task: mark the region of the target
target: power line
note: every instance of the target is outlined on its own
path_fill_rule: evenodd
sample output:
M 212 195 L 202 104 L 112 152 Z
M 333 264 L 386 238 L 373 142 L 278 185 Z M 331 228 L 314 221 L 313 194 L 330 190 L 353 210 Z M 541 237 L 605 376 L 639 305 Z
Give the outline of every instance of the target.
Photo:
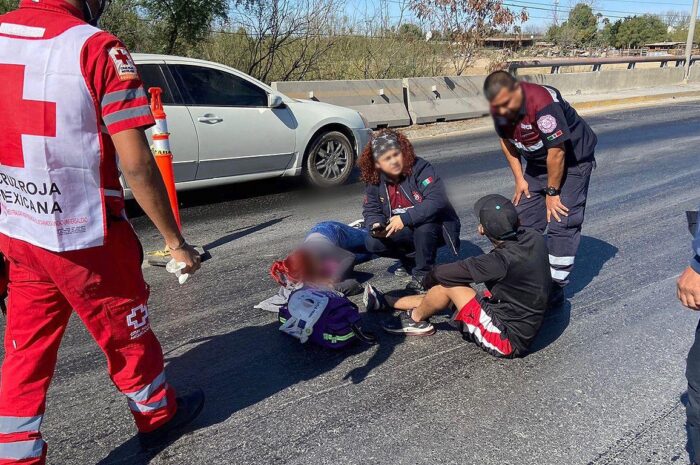
M 650 15 L 660 17 L 673 17 L 676 15 L 670 14 L 664 14 L 648 12 L 632 12 L 612 10 L 607 10 L 595 9 L 593 10 L 609 18 L 623 19 L 632 16 Z M 517 4 L 504 2 L 502 5 L 514 8 L 519 8 L 553 12 L 558 11 L 550 7 L 546 7 L 545 4 L 524 0 L 508 0 L 508 2 L 516 2 Z M 608 13 L 621 13 L 625 14 L 624 16 Z M 569 13 L 574 8 L 568 8 Z
M 526 4 L 524 5 L 506 5 L 508 6 L 512 6 L 550 11 L 555 11 L 555 9 L 545 3 L 542 3 L 530 0 L 506 0 L 509 2 L 514 2 L 520 4 Z M 663 17 L 676 16 L 672 14 L 654 13 L 650 12 L 630 11 L 615 10 L 592 8 L 595 11 L 603 13 L 616 13 L 628 15 L 643 15 L 648 14 Z M 574 7 L 566 9 L 571 12 L 574 8 Z M 605 16 L 615 16 L 606 14 Z M 536 5 L 534 6 L 527 6 L 529 5 Z M 626 17 L 625 15 L 620 18 Z
M 614 0 L 616 4 L 617 3 L 643 4 L 659 5 L 659 1 L 655 1 L 621 0 Z M 686 3 L 685 3 L 664 2 L 664 5 L 677 6 L 682 6 L 686 7 L 690 6 Z M 605 1 L 607 0 L 602 0 Z

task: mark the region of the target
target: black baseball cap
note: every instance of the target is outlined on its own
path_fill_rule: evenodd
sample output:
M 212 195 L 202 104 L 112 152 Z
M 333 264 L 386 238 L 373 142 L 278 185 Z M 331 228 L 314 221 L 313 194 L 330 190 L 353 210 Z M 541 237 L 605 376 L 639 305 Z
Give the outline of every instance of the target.
M 518 220 L 518 215 L 513 203 L 502 195 L 492 194 L 483 197 L 476 202 L 474 207 L 475 213 L 480 223 L 490 237 L 499 240 L 505 240 L 513 237 L 517 234 Z

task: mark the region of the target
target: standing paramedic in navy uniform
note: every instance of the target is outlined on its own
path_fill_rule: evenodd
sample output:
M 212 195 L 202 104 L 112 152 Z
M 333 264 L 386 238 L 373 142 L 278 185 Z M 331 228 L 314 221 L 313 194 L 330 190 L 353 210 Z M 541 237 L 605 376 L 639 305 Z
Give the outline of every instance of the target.
M 697 325 L 695 339 L 687 358 L 686 376 L 688 383 L 687 393 L 688 401 L 686 406 L 688 439 L 690 446 L 692 465 L 700 465 L 700 324 Z M 700 226 L 695 216 L 695 220 L 689 219 L 690 230 L 693 235 L 692 248 L 694 256 L 685 270 L 678 280 L 677 285 L 677 296 L 684 306 L 695 311 L 700 311 Z
M 594 152 L 597 141 L 597 137 L 590 127 L 564 99 L 557 89 L 520 81 L 505 71 L 496 71 L 487 77 L 484 84 L 484 95 L 489 101 L 496 131 L 501 139 L 501 146 L 515 179 L 515 190 L 513 201 L 517 208 L 522 226 L 533 228 L 543 233 L 547 230 L 550 268 L 554 284 L 550 298 L 550 307 L 561 305 L 565 299 L 563 289 L 568 283 L 579 245 L 591 173 L 595 166 Z M 523 171 L 521 157 L 525 159 L 527 165 Z
M 107 371 L 132 414 L 144 448 L 161 447 L 200 412 L 205 398 L 200 390 L 178 398 L 166 376 L 161 345 L 150 327 L 148 303 L 149 289 L 143 278 L 141 245 L 125 214 L 117 160 L 137 202 L 159 230 L 176 261 L 185 263 L 184 273 L 194 273 L 200 266 L 200 256 L 182 237 L 171 212 L 165 187 L 143 131 L 155 123 L 132 56 L 118 39 L 94 26 L 107 1 L 103 0 L 22 0 L 19 9 L 0 16 L 0 229 L 0 248 L 9 266 L 9 296 L 4 343 L 5 352 L 0 387 L 0 464 L 44 465 L 48 448 L 40 433 L 48 388 L 56 365 L 58 349 L 72 313 L 76 313 L 107 358 Z M 86 404 L 86 416 L 96 416 Z

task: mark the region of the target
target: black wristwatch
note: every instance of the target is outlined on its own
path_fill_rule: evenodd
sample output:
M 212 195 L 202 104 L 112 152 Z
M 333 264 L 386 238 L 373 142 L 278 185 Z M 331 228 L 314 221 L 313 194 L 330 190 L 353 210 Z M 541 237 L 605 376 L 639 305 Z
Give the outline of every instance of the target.
M 551 186 L 549 186 L 545 188 L 544 191 L 547 196 L 559 196 L 561 192 L 561 190 Z

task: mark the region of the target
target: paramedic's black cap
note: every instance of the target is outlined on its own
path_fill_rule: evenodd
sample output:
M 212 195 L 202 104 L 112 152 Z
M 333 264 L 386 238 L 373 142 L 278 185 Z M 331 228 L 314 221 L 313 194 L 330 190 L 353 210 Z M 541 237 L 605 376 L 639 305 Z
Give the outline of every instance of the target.
M 474 207 L 475 213 L 480 223 L 484 228 L 490 237 L 499 240 L 505 240 L 513 237 L 517 234 L 518 216 L 517 211 L 511 201 L 500 195 L 492 194 L 481 198 L 476 202 Z

